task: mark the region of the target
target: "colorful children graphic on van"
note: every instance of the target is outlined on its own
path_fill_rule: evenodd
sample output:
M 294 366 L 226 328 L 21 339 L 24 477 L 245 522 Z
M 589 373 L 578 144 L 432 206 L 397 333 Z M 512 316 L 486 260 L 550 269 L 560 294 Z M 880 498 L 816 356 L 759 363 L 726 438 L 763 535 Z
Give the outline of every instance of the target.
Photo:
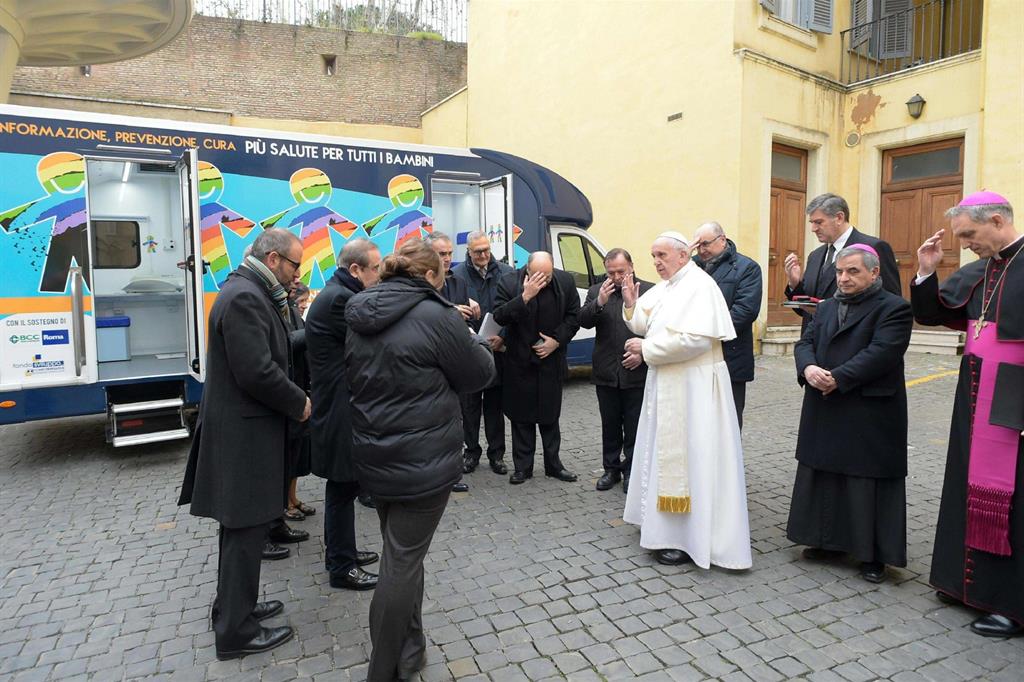
M 323 171 L 313 168 L 304 168 L 293 173 L 289 181 L 291 192 L 297 204 L 260 222 L 264 230 L 275 227 L 289 229 L 303 241 L 302 282 L 313 289 L 321 289 L 336 267 L 335 250 L 332 244 L 332 232 L 347 240 L 358 227 L 346 217 L 332 210 L 328 205 L 333 190 L 329 179 Z
M 419 179 L 412 175 L 404 174 L 393 177 L 388 185 L 388 195 L 395 208 L 368 221 L 364 226 L 368 234 L 380 233 L 397 226 L 398 231 L 394 249 L 398 248 L 406 241 L 412 238 L 421 238 L 432 232 L 433 222 L 432 217 L 420 209 L 424 198 L 424 189 Z
M 37 179 L 48 195 L 0 213 L 0 225 L 8 232 L 22 231 L 37 225 L 43 230 L 47 224 L 52 225 L 49 244 L 45 254 L 45 263 L 39 287 L 39 292 L 64 293 L 67 287 L 69 269 L 74 263 L 82 268 L 86 284 L 90 286 L 89 250 L 87 237 L 85 185 L 85 162 L 81 155 L 71 152 L 56 152 L 44 156 L 37 165 Z M 31 261 L 34 268 L 38 268 L 42 253 Z
M 217 167 L 207 162 L 199 161 L 198 166 L 199 175 L 198 192 L 200 204 L 202 252 L 204 260 L 210 264 L 204 278 L 204 292 L 217 292 L 233 268 L 226 246 L 223 230 L 226 229 L 243 238 L 249 236 L 255 226 L 254 222 L 220 203 L 224 188 L 224 178 Z

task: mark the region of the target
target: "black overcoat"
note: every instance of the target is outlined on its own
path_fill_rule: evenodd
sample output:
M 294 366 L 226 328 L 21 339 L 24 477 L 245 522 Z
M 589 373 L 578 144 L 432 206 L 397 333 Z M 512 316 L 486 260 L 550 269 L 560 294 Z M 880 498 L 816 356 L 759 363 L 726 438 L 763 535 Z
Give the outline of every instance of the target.
M 352 441 L 350 395 L 345 372 L 345 346 L 348 327 L 345 317 L 346 305 L 350 298 L 362 289 L 361 282 L 339 267 L 311 304 L 306 316 L 305 329 L 308 361 L 310 365 L 312 412 L 310 421 L 311 441 L 311 472 L 319 477 L 338 482 L 355 482 L 357 478 L 352 458 Z
M 231 273 L 216 298 L 209 317 L 206 379 L 195 433 L 185 473 L 179 504 L 189 504 L 192 515 L 213 518 L 230 529 L 256 526 L 280 517 L 286 503 L 288 419 L 300 419 L 305 407 L 306 393 L 290 379 L 291 351 L 286 323 L 257 274 L 243 267 Z
M 532 319 L 537 303 L 537 297 L 525 304 L 522 297 L 523 285 L 527 270 L 525 266 L 501 277 L 498 284 L 493 315 L 497 323 L 505 327 L 505 346 L 502 403 L 504 414 L 513 422 L 548 424 L 557 422 L 560 415 L 563 384 L 568 374 L 566 350 L 579 328 L 578 316 L 580 307 L 579 298 L 572 276 L 561 270 L 554 270 L 552 279 L 548 286 L 552 288 L 562 322 L 551 335 L 559 342 L 559 347 L 545 359 L 538 358 L 532 347 L 540 338 L 533 331 Z
M 805 390 L 799 429 L 796 458 L 814 469 L 852 476 L 877 478 L 904 477 L 907 471 L 907 406 L 903 357 L 910 340 L 913 318 L 909 302 L 885 290 L 880 290 L 862 302 L 850 306 L 846 322 L 840 327 L 838 320 L 838 301 L 833 297 L 820 305 L 794 350 L 798 380 Z M 811 364 L 831 372 L 839 388 L 827 396 L 806 383 L 802 373 Z
M 805 295 L 821 299 L 831 298 L 836 290 L 836 278 L 834 272 L 822 275 L 821 270 L 828 247 L 825 243 L 809 253 L 802 281 L 794 289 L 787 284 L 785 291 L 786 298 L 791 300 L 794 296 Z M 854 228 L 843 248 L 859 243 L 869 245 L 877 251 L 880 265 L 880 274 L 886 291 L 902 296 L 899 272 L 893 250 L 888 243 L 876 237 L 864 234 Z M 800 309 L 793 310 L 803 318 L 801 332 L 805 331 L 812 314 Z
M 459 393 L 477 392 L 493 380 L 494 366 L 491 351 L 479 337 L 471 333 L 460 313 L 427 282 L 419 278 L 394 277 L 353 297 L 345 310 L 349 328 L 345 352 L 346 373 L 351 392 L 353 455 L 361 485 L 376 498 L 384 500 L 406 500 L 426 497 L 449 489 L 462 475 L 463 435 Z
M 604 307 L 599 307 L 597 301 L 603 282 L 591 286 L 579 314 L 580 326 L 587 329 L 596 328 L 592 362 L 591 381 L 594 385 L 614 387 L 623 389 L 644 388 L 647 372 L 647 364 L 642 362 L 639 367 L 629 371 L 622 364 L 626 340 L 640 337 L 628 328 L 622 317 L 622 298 L 620 288 L 616 287 Z M 650 289 L 654 284 L 639 280 L 641 295 Z
M 732 382 L 749 382 L 754 380 L 754 363 L 752 326 L 760 313 L 763 289 L 761 268 L 755 261 L 737 252 L 735 245 L 731 240 L 727 240 L 727 247 L 717 265 L 713 268 L 698 261 L 699 265 L 709 273 L 718 285 L 729 309 L 736 334 L 736 339 L 722 342 L 723 352 Z

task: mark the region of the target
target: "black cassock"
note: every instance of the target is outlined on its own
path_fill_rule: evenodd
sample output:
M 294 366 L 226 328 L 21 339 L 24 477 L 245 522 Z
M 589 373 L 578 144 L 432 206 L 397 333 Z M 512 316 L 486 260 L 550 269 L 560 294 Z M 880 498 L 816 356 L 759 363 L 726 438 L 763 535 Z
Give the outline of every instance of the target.
M 968 473 L 972 426 L 983 359 L 966 352 L 961 362 L 949 437 L 948 453 L 933 555 L 930 582 L 937 589 L 981 610 L 1024 622 L 1024 438 L 1018 446 L 1015 486 L 1010 509 L 1009 530 L 1010 556 L 1002 556 L 968 547 L 966 542 Z M 994 296 L 984 320 L 996 324 L 996 337 L 1001 342 L 1024 343 L 1024 253 L 1010 261 L 1024 246 L 1024 237 L 1000 252 L 1000 258 L 983 259 L 964 266 L 940 285 L 935 274 L 911 287 L 911 301 L 916 320 L 924 325 L 944 325 L 974 334 L 973 322 L 979 319 L 985 301 Z M 993 400 L 993 414 L 997 406 L 1004 420 L 1009 415 L 1016 429 L 1024 431 L 1024 366 L 1004 362 L 1000 372 L 1020 379 L 996 384 Z

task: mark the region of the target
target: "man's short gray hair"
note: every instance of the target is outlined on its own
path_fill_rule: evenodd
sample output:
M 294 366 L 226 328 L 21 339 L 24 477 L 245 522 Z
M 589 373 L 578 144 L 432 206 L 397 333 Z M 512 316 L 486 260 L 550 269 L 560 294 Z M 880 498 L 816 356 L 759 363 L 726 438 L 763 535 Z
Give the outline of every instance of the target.
M 490 244 L 490 238 L 484 231 L 479 230 L 471 232 L 467 235 L 466 242 L 467 245 L 477 240 L 482 239 L 487 239 Z
M 837 263 L 842 259 L 849 257 L 858 255 L 862 257 L 862 262 L 865 268 L 869 270 L 879 268 L 880 264 L 878 256 L 863 249 L 851 246 L 843 248 L 836 254 L 835 261 Z
M 268 254 L 274 252 L 283 257 L 287 257 L 287 253 L 294 243 L 301 243 L 300 239 L 290 231 L 279 228 L 270 228 L 265 230 L 253 241 L 251 254 L 258 260 L 265 262 Z
M 814 212 L 819 210 L 829 217 L 834 218 L 841 212 L 848 223 L 851 219 L 850 212 L 848 204 L 844 198 L 838 195 L 830 193 L 826 193 L 817 196 L 810 201 L 806 208 L 806 214 L 810 215 Z
M 360 237 L 350 240 L 343 248 L 340 254 L 339 261 L 339 266 L 347 270 L 352 264 L 356 264 L 362 267 L 368 267 L 370 263 L 369 254 L 373 251 L 379 251 L 379 247 L 368 239 Z
M 711 237 L 716 238 L 724 235 L 724 231 L 721 225 L 716 221 L 709 221 L 700 225 L 697 229 L 696 233 L 699 233 L 705 229 L 709 229 L 711 232 Z
M 450 236 L 443 232 L 435 230 L 429 233 L 424 240 L 427 244 L 432 246 L 437 242 L 445 241 L 451 244 L 452 240 Z
M 946 211 L 945 216 L 950 219 L 960 215 L 966 215 L 971 222 L 981 224 L 990 221 L 993 215 L 998 214 L 1011 223 L 1013 222 L 1013 213 L 1012 206 L 1008 203 L 1003 204 L 982 204 L 971 206 L 956 206 Z

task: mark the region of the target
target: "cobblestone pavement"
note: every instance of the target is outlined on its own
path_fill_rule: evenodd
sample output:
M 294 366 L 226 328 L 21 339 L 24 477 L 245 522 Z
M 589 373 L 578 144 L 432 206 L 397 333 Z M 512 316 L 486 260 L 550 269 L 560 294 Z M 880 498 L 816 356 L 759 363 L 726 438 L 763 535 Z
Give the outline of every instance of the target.
M 1024 679 L 1024 639 L 988 641 L 969 632 L 970 610 L 940 605 L 926 584 L 955 378 L 956 357 L 908 355 L 908 379 L 947 371 L 947 375 L 910 387 L 911 443 L 908 507 L 909 565 L 880 586 L 858 579 L 854 564 L 808 564 L 785 537 L 800 394 L 789 358 L 758 358 L 758 378 L 749 390 L 744 440 L 754 565 L 748 572 L 660 566 L 638 546 L 638 530 L 621 522 L 622 490 L 597 493 L 600 436 L 593 387 L 579 378 L 568 385 L 563 420 L 563 460 L 582 477 L 571 485 L 540 477 L 515 488 L 485 468 L 466 477 L 472 491 L 453 497 L 428 556 L 424 623 L 430 643 L 425 679 L 576 679 L 897 680 Z M 103 444 L 103 419 L 94 417 L 0 428 L 0 542 L 0 678 L 18 680 L 122 679 L 363 680 L 369 647 L 366 625 L 370 594 L 331 590 L 322 567 L 323 482 L 311 477 L 300 481 L 300 497 L 322 511 L 297 525 L 313 533 L 287 560 L 263 564 L 264 596 L 285 601 L 285 613 L 270 623 L 295 625 L 298 636 L 272 653 L 216 662 L 208 618 L 217 567 L 215 526 L 175 506 L 188 446 L 185 441 L 117 451 Z M 362 549 L 380 549 L 375 513 L 359 506 L 357 519 Z

